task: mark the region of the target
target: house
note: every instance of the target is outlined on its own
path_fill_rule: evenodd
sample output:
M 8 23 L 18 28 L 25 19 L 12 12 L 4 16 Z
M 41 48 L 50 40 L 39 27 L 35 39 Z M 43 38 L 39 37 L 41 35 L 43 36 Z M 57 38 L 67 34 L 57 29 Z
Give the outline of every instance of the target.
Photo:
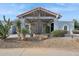
M 74 33 L 72 32 L 74 29 L 74 21 L 57 21 L 55 22 L 54 23 L 54 30 L 65 30 L 69 31 L 70 34 Z
M 61 15 L 48 10 L 40 7 L 36 8 L 27 12 L 21 14 L 16 17 L 22 22 L 21 27 L 24 28 L 28 28 L 30 32 L 31 33 L 40 34 L 44 34 L 52 32 L 50 31 L 59 30 L 66 30 L 70 32 L 71 34 L 73 29 L 74 31 L 74 22 L 72 21 L 59 21 L 58 18 L 59 20 L 62 16 Z

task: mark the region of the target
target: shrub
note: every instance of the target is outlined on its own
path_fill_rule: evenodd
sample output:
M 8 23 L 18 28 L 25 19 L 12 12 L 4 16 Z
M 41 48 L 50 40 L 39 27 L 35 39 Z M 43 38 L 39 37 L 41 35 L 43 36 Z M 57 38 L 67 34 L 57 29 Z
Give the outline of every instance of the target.
M 79 30 L 73 30 L 74 35 L 75 34 L 79 34 Z
M 25 39 L 26 34 L 29 33 L 28 29 L 24 28 L 22 28 L 22 31 L 21 29 L 23 39 Z
M 67 33 L 67 31 L 65 30 L 54 30 L 56 31 L 52 31 L 51 34 L 55 37 L 63 37 L 65 33 L 66 35 Z

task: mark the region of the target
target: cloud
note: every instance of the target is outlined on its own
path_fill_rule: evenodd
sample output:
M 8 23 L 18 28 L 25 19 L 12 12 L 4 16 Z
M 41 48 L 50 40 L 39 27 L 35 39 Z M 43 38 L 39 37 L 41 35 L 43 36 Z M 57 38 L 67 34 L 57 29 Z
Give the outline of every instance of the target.
M 45 4 L 37 4 L 31 3 L 33 4 L 29 3 L 28 4 L 24 3 L 20 4 L 14 3 L 9 4 L 11 3 L 7 4 L 0 4 L 0 15 L 7 15 L 13 18 L 17 17 L 15 16 L 29 10 L 36 7 L 40 6 L 45 8 L 49 10 L 57 13 L 61 13 L 66 16 L 68 16 L 65 14 L 67 14 L 71 15 L 68 13 L 72 12 L 72 13 L 77 11 L 78 13 L 79 9 L 79 4 L 69 3 L 53 3 L 49 4 L 51 3 Z M 73 13 L 72 15 L 74 15 Z
M 79 10 L 79 6 L 78 8 L 79 3 L 78 5 L 73 4 L 68 4 L 64 3 L 64 4 L 59 3 L 56 5 L 59 5 L 59 7 L 54 7 L 50 8 L 52 7 L 48 8 L 51 10 L 62 11 L 78 11 Z M 62 6 L 64 7 L 61 7 Z
M 61 7 L 67 7 L 67 4 L 65 3 L 57 3 L 55 4 Z

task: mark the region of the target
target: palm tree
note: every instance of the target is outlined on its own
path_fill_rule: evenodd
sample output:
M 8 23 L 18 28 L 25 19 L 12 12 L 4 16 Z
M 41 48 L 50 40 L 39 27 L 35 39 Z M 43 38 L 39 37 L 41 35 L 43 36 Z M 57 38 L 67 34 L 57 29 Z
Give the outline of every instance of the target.
M 22 21 L 18 20 L 16 22 L 16 29 L 18 36 L 19 41 L 21 38 L 21 22 Z
M 0 21 L 0 36 L 2 39 L 6 39 L 9 36 L 9 30 L 10 30 L 12 24 L 11 24 L 10 18 L 8 20 L 6 20 L 5 16 L 3 16 L 4 21 L 2 22 Z M 4 22 L 4 23 L 3 22 Z

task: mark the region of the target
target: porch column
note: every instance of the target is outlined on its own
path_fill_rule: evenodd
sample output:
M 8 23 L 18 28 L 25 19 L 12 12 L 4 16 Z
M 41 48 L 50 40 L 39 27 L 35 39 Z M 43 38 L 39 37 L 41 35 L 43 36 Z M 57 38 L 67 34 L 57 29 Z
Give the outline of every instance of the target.
M 48 23 L 47 25 L 49 29 L 49 34 L 51 31 L 51 23 Z
M 51 33 L 51 26 L 52 22 L 51 20 L 48 24 L 48 25 L 50 28 L 49 32 Z
M 29 33 L 31 33 L 31 24 L 29 24 Z
M 51 34 L 51 23 L 49 23 L 50 30 L 49 30 Z
M 25 28 L 25 19 L 20 19 L 20 20 L 22 24 L 21 23 L 21 28 Z

